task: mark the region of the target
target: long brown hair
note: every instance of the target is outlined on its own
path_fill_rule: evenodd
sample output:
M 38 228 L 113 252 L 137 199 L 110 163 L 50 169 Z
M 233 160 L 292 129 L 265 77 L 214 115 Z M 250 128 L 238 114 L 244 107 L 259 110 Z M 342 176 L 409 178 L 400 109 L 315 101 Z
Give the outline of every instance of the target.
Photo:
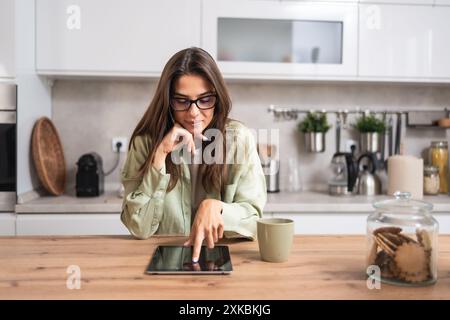
M 150 141 L 149 150 L 149 155 L 139 169 L 138 176 L 140 177 L 147 173 L 153 161 L 157 148 L 165 136 L 175 124 L 170 103 L 176 81 L 183 75 L 195 75 L 203 77 L 210 85 L 217 96 L 213 119 L 205 130 L 213 128 L 221 131 L 223 139 L 223 150 L 225 151 L 226 142 L 225 127 L 231 107 L 231 100 L 220 70 L 211 55 L 201 48 L 191 47 L 178 52 L 170 58 L 163 70 L 154 96 L 149 106 L 133 132 L 130 140 L 129 149 L 132 145 L 136 136 L 147 135 Z M 223 152 L 223 161 L 207 165 L 202 162 L 199 172 L 203 172 L 202 184 L 207 192 L 214 190 L 221 192 L 226 182 L 227 170 L 225 162 L 225 152 Z M 181 175 L 181 166 L 173 163 L 169 154 L 166 158 L 166 172 L 171 174 L 167 192 L 173 189 Z M 206 145 L 213 141 L 203 142 L 203 150 Z

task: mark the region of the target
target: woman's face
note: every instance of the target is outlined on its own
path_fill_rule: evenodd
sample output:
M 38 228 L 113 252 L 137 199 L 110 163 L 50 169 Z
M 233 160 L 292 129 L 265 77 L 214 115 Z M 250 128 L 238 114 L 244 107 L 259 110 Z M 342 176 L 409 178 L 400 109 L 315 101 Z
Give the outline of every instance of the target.
M 179 103 L 184 101 L 189 104 L 188 100 L 195 100 L 204 97 L 206 97 L 197 103 L 202 106 L 206 105 L 210 99 L 214 99 L 214 97 L 207 97 L 214 93 L 214 90 L 205 79 L 197 75 L 182 75 L 175 83 L 174 93 L 171 99 Z M 195 103 L 192 103 L 187 111 L 173 111 L 175 121 L 177 122 L 192 134 L 195 135 L 202 132 L 209 125 L 213 118 L 214 112 L 214 108 L 203 110 L 198 107 Z

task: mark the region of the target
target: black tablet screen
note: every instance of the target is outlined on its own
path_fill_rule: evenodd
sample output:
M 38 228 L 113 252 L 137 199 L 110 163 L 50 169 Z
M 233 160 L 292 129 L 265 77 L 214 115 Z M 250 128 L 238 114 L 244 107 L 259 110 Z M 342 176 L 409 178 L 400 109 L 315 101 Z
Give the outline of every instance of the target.
M 228 246 L 216 246 L 212 249 L 208 249 L 206 246 L 202 246 L 199 261 L 196 263 L 192 263 L 192 251 L 193 247 L 175 246 L 158 246 L 155 251 L 151 260 L 147 268 L 146 273 L 196 273 L 200 274 L 223 273 L 230 273 L 232 270 L 232 266 L 228 248 Z

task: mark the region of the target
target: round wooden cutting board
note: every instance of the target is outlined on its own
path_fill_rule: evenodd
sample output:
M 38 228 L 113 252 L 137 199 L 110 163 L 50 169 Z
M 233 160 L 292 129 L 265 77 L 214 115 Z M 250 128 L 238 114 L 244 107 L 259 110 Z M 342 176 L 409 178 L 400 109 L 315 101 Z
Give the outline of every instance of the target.
M 40 180 L 46 190 L 53 195 L 60 195 L 64 192 L 66 177 L 66 167 L 64 155 L 60 139 L 55 127 L 50 119 L 46 117 L 42 117 L 37 120 L 33 129 L 32 140 L 32 155 L 37 173 Z

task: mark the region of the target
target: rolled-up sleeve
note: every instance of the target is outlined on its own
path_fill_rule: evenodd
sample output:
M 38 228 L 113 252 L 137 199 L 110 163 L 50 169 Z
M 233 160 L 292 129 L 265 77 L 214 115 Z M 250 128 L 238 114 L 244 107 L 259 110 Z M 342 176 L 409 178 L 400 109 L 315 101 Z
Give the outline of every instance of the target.
M 226 238 L 243 238 L 256 239 L 256 221 L 263 216 L 263 210 L 267 200 L 267 194 L 265 178 L 257 151 L 255 142 L 250 132 L 246 129 L 247 152 L 245 163 L 239 164 L 239 172 L 237 181 L 226 187 L 230 190 L 225 190 L 226 198 L 222 203 L 222 214 L 224 222 L 224 233 Z
M 141 178 L 135 178 L 138 170 L 145 160 L 148 155 L 148 149 L 142 138 L 138 137 L 135 144 L 128 153 L 124 167 L 121 174 L 121 180 L 124 187 L 124 198 L 122 206 L 121 220 L 128 229 L 132 235 L 140 239 L 147 239 L 157 231 L 163 215 L 164 200 L 171 175 L 166 173 L 165 165 L 159 170 L 151 166 L 147 173 Z

